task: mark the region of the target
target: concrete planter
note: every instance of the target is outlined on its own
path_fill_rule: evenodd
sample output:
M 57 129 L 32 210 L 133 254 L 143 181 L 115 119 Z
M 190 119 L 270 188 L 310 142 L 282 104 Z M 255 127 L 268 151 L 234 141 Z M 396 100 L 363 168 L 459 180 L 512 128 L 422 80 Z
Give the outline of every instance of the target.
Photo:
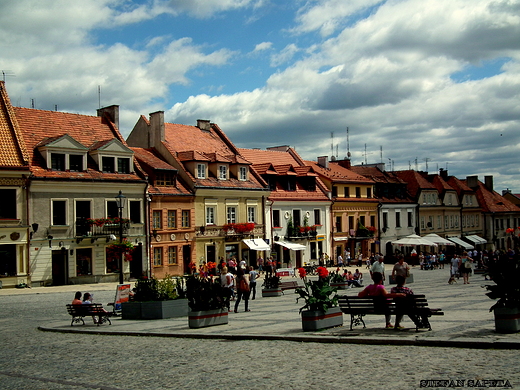
M 190 311 L 188 316 L 188 320 L 189 328 L 200 328 L 219 325 L 228 324 L 228 314 L 227 310 L 223 309 L 217 309 L 219 310 L 197 311 Z
M 515 333 L 520 331 L 520 308 L 494 308 L 495 324 L 495 328 L 496 332 L 501 333 Z
M 281 289 L 282 288 L 275 288 L 273 289 L 262 289 L 262 297 L 276 297 L 284 295 Z
M 344 325 L 343 324 L 342 310 L 338 307 L 328 308 L 327 313 L 320 310 L 312 311 L 310 310 L 301 312 L 302 322 L 302 327 L 303 331 L 315 331 L 317 330 L 335 327 Z
M 162 319 L 186 316 L 188 315 L 188 303 L 187 299 L 176 299 L 178 300 L 158 301 L 136 302 L 128 302 L 122 303 L 122 319 Z

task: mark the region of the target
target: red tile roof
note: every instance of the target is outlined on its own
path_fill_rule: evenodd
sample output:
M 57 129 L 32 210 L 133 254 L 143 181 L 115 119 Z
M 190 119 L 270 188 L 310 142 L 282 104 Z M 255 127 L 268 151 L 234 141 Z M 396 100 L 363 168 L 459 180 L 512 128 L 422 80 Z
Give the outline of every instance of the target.
M 28 169 L 29 158 L 29 154 L 22 136 L 14 110 L 12 106 L 3 81 L 0 81 L 0 142 L 1 146 L 0 151 L 0 168 Z
M 19 107 L 15 107 L 14 111 L 24 140 L 31 156 L 31 171 L 34 178 L 60 179 L 124 181 L 139 181 L 143 180 L 135 173 L 125 174 L 101 172 L 91 157 L 87 157 L 87 170 L 83 172 L 56 171 L 47 169 L 44 159 L 36 148 L 40 144 L 67 134 L 88 148 L 98 148 L 116 138 L 126 146 L 126 141 L 122 137 L 114 124 L 105 117 L 91 116 L 53 111 L 46 111 Z
M 478 186 L 476 189 L 477 199 L 480 206 L 483 212 L 503 213 L 508 212 L 520 212 L 520 208 L 496 192 L 488 189 L 485 184 L 478 180 Z
M 313 167 L 314 170 L 320 175 L 327 178 L 333 182 L 340 183 L 350 183 L 363 184 L 370 185 L 374 183 L 373 180 L 361 175 L 350 169 L 344 167 L 335 162 L 329 162 L 328 168 L 324 168 L 317 163 L 313 161 L 306 161 L 306 164 Z
M 394 173 L 402 180 L 407 183 L 408 192 L 414 197 L 417 197 L 420 190 L 433 190 L 437 188 L 434 185 L 424 178 L 420 172 L 412 170 L 406 170 L 404 171 L 395 171 Z

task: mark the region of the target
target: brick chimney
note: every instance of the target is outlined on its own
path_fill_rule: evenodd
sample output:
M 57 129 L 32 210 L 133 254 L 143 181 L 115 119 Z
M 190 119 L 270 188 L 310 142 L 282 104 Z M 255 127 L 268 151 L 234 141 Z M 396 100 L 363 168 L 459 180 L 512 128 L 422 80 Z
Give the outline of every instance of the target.
M 338 160 L 337 159 L 337 163 L 342 167 L 349 169 L 351 168 L 351 160 L 347 158 L 348 159 Z
M 321 167 L 327 169 L 329 168 L 328 156 L 321 156 L 317 158 L 317 164 Z
M 110 106 L 101 108 L 97 110 L 97 116 L 102 118 L 106 116 L 108 117 L 110 121 L 114 123 L 117 129 L 119 129 L 119 105 L 112 105 Z
M 158 111 L 150 114 L 150 118 L 149 147 L 156 147 L 161 142 L 165 140 L 165 132 L 164 115 L 164 111 Z
M 442 179 L 446 181 L 448 180 L 448 170 L 446 170 L 442 168 L 439 169 L 439 174 Z
M 478 176 L 467 176 L 466 179 L 466 183 L 470 188 L 474 189 L 478 187 Z
M 210 120 L 206 120 L 198 119 L 197 122 L 197 126 L 200 130 L 209 131 L 211 130 L 211 127 Z
M 494 191 L 493 187 L 493 176 L 485 176 L 484 175 L 485 185 L 490 191 Z

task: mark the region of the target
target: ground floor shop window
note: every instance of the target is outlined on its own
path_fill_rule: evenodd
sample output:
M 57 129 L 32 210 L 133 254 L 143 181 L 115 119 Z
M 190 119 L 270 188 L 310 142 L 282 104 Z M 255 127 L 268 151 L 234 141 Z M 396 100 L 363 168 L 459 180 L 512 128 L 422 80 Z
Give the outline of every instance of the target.
M 81 249 L 76 249 L 76 268 L 77 276 L 92 275 L 92 248 L 83 248 Z
M 106 273 L 119 273 L 119 262 L 120 260 L 117 255 L 114 255 L 114 251 L 111 251 L 107 249 L 106 252 Z
M 225 250 L 226 248 L 226 260 L 228 260 L 232 258 L 234 258 L 238 261 L 240 261 L 240 259 L 238 259 L 238 245 L 226 245 Z
M 16 261 L 17 257 L 16 250 L 16 245 L 7 244 L 9 245 L 0 245 L 0 276 L 16 276 L 17 272 L 16 267 Z

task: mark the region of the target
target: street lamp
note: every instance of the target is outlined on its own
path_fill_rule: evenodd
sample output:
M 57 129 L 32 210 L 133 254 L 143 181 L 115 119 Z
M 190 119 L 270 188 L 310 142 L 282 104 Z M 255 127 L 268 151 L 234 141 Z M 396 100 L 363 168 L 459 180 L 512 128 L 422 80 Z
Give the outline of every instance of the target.
M 123 210 L 125 206 L 126 196 L 123 195 L 121 189 L 116 197 L 115 197 L 117 204 L 119 214 L 119 239 L 121 245 L 123 242 Z M 120 273 L 119 278 L 119 284 L 123 284 L 124 282 L 123 263 L 123 258 L 125 252 L 121 251 L 119 262 Z

